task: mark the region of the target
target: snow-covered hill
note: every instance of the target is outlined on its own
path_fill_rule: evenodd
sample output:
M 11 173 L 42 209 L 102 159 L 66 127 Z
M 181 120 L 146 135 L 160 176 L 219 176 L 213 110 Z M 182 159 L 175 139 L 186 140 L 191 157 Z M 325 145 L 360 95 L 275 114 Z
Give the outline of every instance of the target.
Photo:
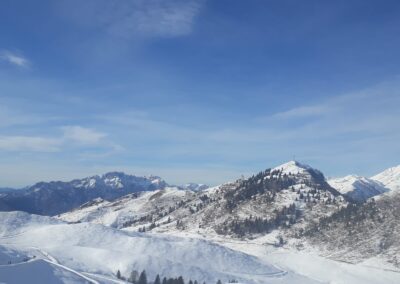
M 248 179 L 226 184 L 198 192 L 173 188 L 128 195 L 112 202 L 97 200 L 84 205 L 77 209 L 61 215 L 60 219 L 70 222 L 89 222 L 136 231 L 150 230 L 160 232 L 184 231 L 194 233 L 238 236 L 264 234 L 279 228 L 289 228 L 294 225 L 301 226 L 308 222 L 317 220 L 321 217 L 331 214 L 347 203 L 341 195 L 326 182 L 322 173 L 308 166 L 295 162 L 290 162 L 275 168 L 264 171 Z
M 87 223 L 77 224 L 68 224 L 46 217 L 32 215 L 20 212 L 0 212 L 0 241 L 3 247 L 12 249 L 36 259 L 44 259 L 70 269 L 75 272 L 87 275 L 97 275 L 97 280 L 101 276 L 115 279 L 116 270 L 120 270 L 123 275 L 128 275 L 133 269 L 139 271 L 145 269 L 150 280 L 158 273 L 163 276 L 174 277 L 181 275 L 188 279 L 195 279 L 209 283 L 215 283 L 218 278 L 224 281 L 235 279 L 244 283 L 282 283 L 286 279 L 292 279 L 294 283 L 314 283 L 311 280 L 292 273 L 283 271 L 250 255 L 199 239 L 183 238 L 153 234 L 126 232 L 99 225 Z M 38 268 L 38 271 L 50 269 L 46 268 Z
M 370 178 L 381 183 L 385 187 L 391 191 L 395 192 L 396 191 L 400 191 L 400 166 L 392 167 Z
M 342 178 L 337 178 L 328 180 L 328 182 L 332 187 L 336 189 L 342 194 L 357 202 L 363 202 L 369 198 L 382 194 L 388 191 L 388 189 L 384 187 L 381 183 L 371 179 L 355 175 L 349 175 Z
M 169 187 L 159 190 L 147 192 L 142 192 L 130 194 L 120 198 L 112 202 L 101 199 L 96 199 L 84 204 L 76 209 L 59 216 L 60 219 L 69 222 L 89 222 L 120 228 L 129 227 L 136 221 L 147 224 L 152 222 L 154 216 L 161 217 L 171 211 L 178 205 L 193 199 L 197 193 L 187 190 L 185 191 L 175 187 Z M 167 210 L 162 213 L 161 210 Z

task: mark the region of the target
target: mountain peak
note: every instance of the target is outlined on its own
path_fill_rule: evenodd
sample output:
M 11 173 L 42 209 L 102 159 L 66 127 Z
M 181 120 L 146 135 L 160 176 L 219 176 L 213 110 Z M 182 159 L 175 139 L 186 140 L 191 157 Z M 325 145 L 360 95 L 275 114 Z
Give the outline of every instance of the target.
M 303 173 L 307 170 L 313 169 L 309 165 L 303 164 L 297 161 L 293 160 L 292 160 L 288 162 L 278 166 L 272 169 L 273 170 L 278 170 L 283 172 L 281 173 L 290 174 L 288 173 L 294 174 Z

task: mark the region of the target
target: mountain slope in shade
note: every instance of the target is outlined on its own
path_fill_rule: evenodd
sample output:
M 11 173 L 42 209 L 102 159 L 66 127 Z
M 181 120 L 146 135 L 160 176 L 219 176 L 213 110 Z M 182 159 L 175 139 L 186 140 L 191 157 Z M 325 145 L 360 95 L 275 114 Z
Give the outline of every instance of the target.
M 370 178 L 381 183 L 385 187 L 391 191 L 400 191 L 400 164 L 399 166 L 393 167 L 386 170 Z
M 332 187 L 336 189 L 342 194 L 348 197 L 352 200 L 358 202 L 362 202 L 370 198 L 384 193 L 388 191 L 388 189 L 384 187 L 381 183 L 371 179 L 354 175 L 349 175 L 345 177 L 332 179 L 328 180 L 328 182 Z
M 99 176 L 95 176 L 64 182 L 59 181 L 53 182 L 40 182 L 28 188 L 0 194 L 0 211 L 12 211 L 16 210 L 43 215 L 56 215 L 68 211 L 96 198 L 101 198 L 110 201 L 125 195 L 136 192 L 145 191 L 150 191 L 163 188 L 168 184 L 160 178 L 155 176 L 145 177 L 140 177 L 119 172 L 112 172 Z

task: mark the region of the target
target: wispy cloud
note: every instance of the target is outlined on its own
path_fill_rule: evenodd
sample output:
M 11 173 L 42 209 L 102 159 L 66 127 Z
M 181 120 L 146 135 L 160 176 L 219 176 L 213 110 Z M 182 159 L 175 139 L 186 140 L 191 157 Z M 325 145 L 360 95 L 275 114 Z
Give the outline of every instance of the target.
M 189 34 L 192 30 L 193 21 L 199 10 L 200 6 L 198 2 L 189 0 L 190 1 L 133 1 L 131 6 L 127 8 L 121 17 L 117 15 L 123 12 L 121 11 L 115 11 L 116 16 L 106 29 L 113 34 L 128 38 L 137 35 L 171 37 Z
M 317 116 L 329 112 L 333 110 L 332 107 L 329 107 L 325 105 L 313 105 L 309 106 L 302 106 L 298 107 L 282 112 L 274 114 L 273 117 L 277 118 L 286 119 Z
M 59 151 L 62 143 L 62 139 L 52 138 L 41 137 L 27 136 L 0 136 L 0 150 L 3 151 L 13 152 L 18 151 L 41 152 L 55 152 Z
M 62 128 L 64 132 L 64 139 L 70 140 L 77 143 L 82 144 L 89 145 L 98 144 L 103 138 L 107 136 L 105 133 L 102 133 L 92 129 L 86 128 L 79 126 L 64 126 L 66 127 L 62 127 Z
M 0 51 L 0 60 L 8 63 L 18 67 L 24 68 L 28 68 L 30 65 L 30 61 L 26 58 L 19 54 L 11 52 L 7 50 L 2 50 L 4 51 Z
M 20 125 L 29 125 L 42 122 L 42 121 L 46 119 L 37 115 L 26 113 L 12 109 L 9 107 L 0 106 L 0 128 L 3 127 L 13 126 Z M 0 104 L 2 104 L 1 100 Z
M 49 136 L 28 136 L 24 135 L 16 136 L 12 135 L 8 136 L 4 135 L 0 137 L 0 151 L 13 152 L 19 151 L 24 152 L 59 152 L 66 148 L 76 146 L 76 147 L 83 146 L 102 146 L 108 149 L 107 153 L 119 151 L 123 148 L 112 142 L 104 140 L 107 134 L 92 129 L 79 126 L 65 126 L 60 129 L 64 132 L 60 135 L 51 137 Z
M 139 36 L 160 37 L 169 37 L 182 36 L 191 33 L 194 20 L 201 8 L 203 0 L 173 0 L 169 1 L 157 0 L 143 0 L 121 1 L 97 0 L 91 0 L 87 1 L 63 1 L 62 6 L 63 14 L 77 24 L 92 28 L 100 29 L 114 36 L 127 39 L 131 39 Z

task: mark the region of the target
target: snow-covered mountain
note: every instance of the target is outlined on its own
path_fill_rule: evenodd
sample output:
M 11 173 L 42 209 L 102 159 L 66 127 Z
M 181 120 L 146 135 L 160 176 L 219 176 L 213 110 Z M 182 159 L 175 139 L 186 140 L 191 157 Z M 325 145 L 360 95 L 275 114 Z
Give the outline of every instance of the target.
M 356 202 L 363 202 L 370 198 L 375 196 L 378 197 L 385 193 L 389 194 L 400 190 L 400 166 L 396 166 L 388 169 L 370 178 L 354 175 L 349 175 L 344 177 L 338 178 L 329 179 L 328 182 L 332 187 L 336 189 L 342 194 L 347 197 Z
M 300 227 L 305 223 L 317 220 L 321 217 L 331 214 L 348 203 L 341 195 L 326 182 L 322 173 L 308 166 L 293 161 L 275 168 L 267 170 L 247 179 L 234 182 L 197 192 L 188 190 L 184 191 L 174 188 L 167 188 L 153 192 L 147 192 L 127 195 L 112 202 L 97 200 L 84 205 L 79 208 L 61 215 L 60 219 L 70 222 L 91 222 L 129 230 L 150 230 L 160 232 L 183 231 L 197 233 L 239 236 L 264 234 L 278 228 L 288 228 L 295 225 Z
M 64 182 L 59 181 L 51 182 L 41 182 L 24 189 L 11 191 L 1 194 L 0 199 L 0 211 L 6 211 L 17 210 L 44 215 L 56 215 L 70 210 L 96 198 L 101 198 L 107 200 L 112 200 L 131 193 L 145 191 L 150 191 L 166 187 L 167 183 L 158 176 L 142 177 L 129 175 L 119 172 L 111 172 L 100 176 L 95 176 Z
M 332 187 L 336 189 L 342 194 L 348 197 L 352 200 L 358 202 L 363 202 L 369 198 L 382 194 L 389 190 L 381 183 L 372 179 L 355 175 L 349 175 L 342 178 L 337 178 L 328 180 L 328 182 Z
M 391 191 L 400 191 L 400 164 L 399 166 L 393 167 L 390 168 L 370 178 L 381 183 L 383 186 Z

